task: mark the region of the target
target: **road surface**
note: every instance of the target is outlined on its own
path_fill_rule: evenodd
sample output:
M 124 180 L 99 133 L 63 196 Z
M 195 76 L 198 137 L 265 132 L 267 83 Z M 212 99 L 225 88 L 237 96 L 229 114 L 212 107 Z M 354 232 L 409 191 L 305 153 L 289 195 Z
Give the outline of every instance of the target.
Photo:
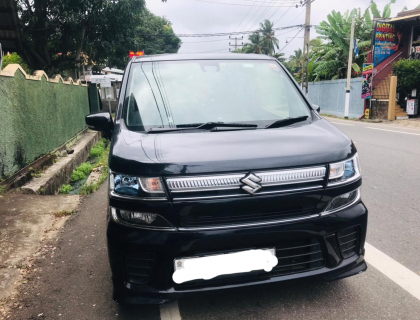
M 69 222 L 55 246 L 54 254 L 43 259 L 36 267 L 40 269 L 28 284 L 19 307 L 14 310 L 12 319 L 87 319 L 201 319 L 355 319 L 420 319 L 420 130 L 387 125 L 363 123 L 339 120 L 331 120 L 334 124 L 350 136 L 358 148 L 363 170 L 363 199 L 369 210 L 369 221 L 367 253 L 368 271 L 358 276 L 331 283 L 300 281 L 234 290 L 224 291 L 182 299 L 172 305 L 158 306 L 121 308 L 111 300 L 111 286 L 105 239 L 106 184 L 102 186 L 96 193 L 85 199 L 80 209 L 80 213 Z

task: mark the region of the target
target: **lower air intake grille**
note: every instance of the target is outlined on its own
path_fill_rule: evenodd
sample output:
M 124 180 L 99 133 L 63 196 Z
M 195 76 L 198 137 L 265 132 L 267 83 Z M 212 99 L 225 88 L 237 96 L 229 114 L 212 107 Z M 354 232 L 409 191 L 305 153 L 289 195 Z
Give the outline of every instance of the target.
M 155 255 L 152 253 L 129 252 L 125 254 L 125 268 L 127 281 L 134 284 L 140 284 L 144 285 L 148 283 L 152 273 L 155 260 Z
M 320 243 L 317 239 L 311 239 L 305 242 L 299 241 L 290 247 L 280 246 L 276 248 L 276 255 L 278 259 L 278 265 L 273 269 L 272 273 L 275 275 L 284 275 L 314 270 L 324 267 L 324 257 Z
M 275 276 L 282 276 L 310 271 L 322 268 L 325 264 L 324 260 L 324 256 L 320 242 L 316 237 L 311 239 L 292 241 L 284 241 L 280 244 L 275 246 L 276 248 L 276 255 L 278 259 L 278 264 L 271 272 L 259 271 L 234 275 L 223 275 L 210 280 L 194 280 L 179 285 L 175 284 L 176 287 L 180 289 L 186 289 L 203 286 L 214 286 L 253 281 L 265 280 Z
M 351 257 L 357 253 L 359 241 L 359 231 L 358 227 L 353 227 L 340 231 L 338 234 L 338 239 L 341 252 L 342 255 L 344 259 L 346 259 Z

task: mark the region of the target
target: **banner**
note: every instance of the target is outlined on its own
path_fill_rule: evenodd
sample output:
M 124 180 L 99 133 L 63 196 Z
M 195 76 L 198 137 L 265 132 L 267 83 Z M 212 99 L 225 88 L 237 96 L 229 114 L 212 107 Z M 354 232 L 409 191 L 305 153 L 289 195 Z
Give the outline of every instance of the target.
M 379 22 L 379 21 L 375 23 L 374 42 L 374 65 L 375 67 L 379 64 L 384 61 L 398 50 L 401 37 L 396 31 L 395 24 L 387 22 Z
M 370 99 L 372 94 L 372 77 L 373 65 L 374 64 L 370 63 L 368 64 L 364 64 L 363 67 L 362 86 L 362 99 Z

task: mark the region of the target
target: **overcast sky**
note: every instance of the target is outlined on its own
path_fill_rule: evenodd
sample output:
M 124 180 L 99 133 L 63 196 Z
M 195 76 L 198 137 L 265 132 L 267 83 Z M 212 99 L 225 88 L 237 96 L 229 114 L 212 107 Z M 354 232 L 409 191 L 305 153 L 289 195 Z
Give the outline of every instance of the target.
M 258 29 L 259 22 L 270 17 L 275 22 L 275 27 L 284 27 L 304 24 L 305 16 L 305 7 L 290 7 L 289 3 L 300 1 L 291 0 L 167 0 L 166 4 L 158 0 L 146 0 L 147 6 L 154 14 L 165 17 L 172 22 L 173 28 L 176 34 L 207 33 L 225 33 L 237 31 L 248 31 Z M 311 25 L 315 25 L 326 19 L 327 15 L 333 10 L 344 12 L 349 9 L 361 7 L 363 11 L 370 5 L 370 0 L 315 0 L 312 5 Z M 187 38 L 181 38 L 183 43 L 179 53 L 190 53 L 214 51 L 219 52 L 229 52 L 229 42 L 234 45 L 234 40 L 229 40 L 227 35 L 223 37 Z M 280 47 L 288 58 L 295 50 L 303 47 L 303 31 L 298 34 L 299 28 L 276 31 L 276 34 L 280 42 Z M 420 0 L 397 0 L 397 3 L 392 5 L 392 16 L 396 16 L 406 5 L 411 10 L 420 4 Z M 381 11 L 389 0 L 375 0 Z M 315 29 L 312 29 L 311 38 L 316 37 Z M 244 43 L 248 36 L 244 35 Z M 221 4 L 230 2 L 232 5 Z M 286 40 L 292 41 L 286 44 Z M 292 40 L 295 35 L 296 39 Z

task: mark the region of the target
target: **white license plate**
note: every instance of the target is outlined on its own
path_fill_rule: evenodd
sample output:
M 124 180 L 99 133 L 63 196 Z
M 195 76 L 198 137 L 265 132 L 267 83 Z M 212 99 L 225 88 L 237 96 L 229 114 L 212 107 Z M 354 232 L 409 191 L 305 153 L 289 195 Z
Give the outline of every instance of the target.
M 265 249 L 250 250 L 225 254 L 200 257 L 195 257 L 179 259 L 175 259 L 174 262 L 175 271 L 173 275 L 173 279 L 175 283 L 180 284 L 188 281 L 201 279 L 208 280 L 221 275 L 225 275 L 250 272 L 253 271 L 262 270 L 269 272 L 278 264 L 278 260 L 275 254 L 275 248 Z

